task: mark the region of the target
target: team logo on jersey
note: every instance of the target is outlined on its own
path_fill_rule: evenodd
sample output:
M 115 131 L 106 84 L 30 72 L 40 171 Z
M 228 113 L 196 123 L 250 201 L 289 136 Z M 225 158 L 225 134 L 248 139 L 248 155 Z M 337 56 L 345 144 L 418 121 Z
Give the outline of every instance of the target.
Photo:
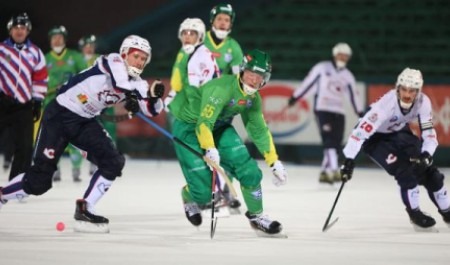
M 211 102 L 215 105 L 217 105 L 221 103 L 222 101 L 222 99 L 221 98 L 217 98 L 210 96 L 209 101 Z
M 370 115 L 368 119 L 370 119 L 368 120 L 374 123 L 377 121 L 378 117 L 377 113 L 373 113 L 371 116 Z
M 246 103 L 246 107 L 249 108 L 253 105 L 253 104 L 252 100 L 248 99 Z
M 217 52 L 212 52 L 213 57 L 216 58 L 220 58 L 221 57 L 221 53 Z
M 389 164 L 391 164 L 397 161 L 397 156 L 393 155 L 395 154 L 390 153 L 386 159 L 386 163 Z
M 232 106 L 236 105 L 236 101 L 233 97 L 233 99 L 231 99 L 228 105 L 228 106 L 232 107 Z
M 231 63 L 232 58 L 233 58 L 231 53 L 226 53 L 225 52 L 224 57 L 225 62 L 229 63 L 230 61 Z
M 66 64 L 66 62 L 62 60 L 58 60 L 56 63 L 57 66 L 62 66 Z
M 88 100 L 88 99 L 87 95 L 83 94 L 78 94 L 77 97 L 79 101 L 83 104 L 86 104 Z
M 73 59 L 71 58 L 73 57 L 70 57 L 67 63 L 70 65 L 74 65 L 75 63 Z
M 395 122 L 400 118 L 398 116 L 394 116 L 388 121 L 391 122 Z
M 247 103 L 248 102 L 244 99 L 240 99 L 238 102 L 238 105 L 246 105 Z
M 51 149 L 45 148 L 43 152 L 43 153 L 46 157 L 50 159 L 54 159 L 55 150 L 53 149 Z

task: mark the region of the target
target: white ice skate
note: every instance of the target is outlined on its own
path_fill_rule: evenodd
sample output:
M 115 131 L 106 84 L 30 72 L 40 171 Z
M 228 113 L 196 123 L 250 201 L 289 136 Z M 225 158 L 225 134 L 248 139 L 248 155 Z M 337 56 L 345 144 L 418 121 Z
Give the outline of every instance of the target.
M 246 212 L 246 216 L 249 220 L 250 221 L 250 225 L 255 232 L 258 237 L 281 238 L 287 238 L 287 235 L 281 232 L 283 228 L 281 224 L 277 221 L 270 220 L 268 216 L 260 214 L 255 214 L 253 215 L 248 212 Z

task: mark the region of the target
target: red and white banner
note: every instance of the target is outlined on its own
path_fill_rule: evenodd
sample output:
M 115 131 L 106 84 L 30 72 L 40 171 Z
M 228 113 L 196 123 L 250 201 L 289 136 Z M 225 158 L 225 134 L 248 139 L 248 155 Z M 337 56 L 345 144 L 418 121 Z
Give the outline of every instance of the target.
M 298 100 L 296 104 L 290 108 L 287 107 L 288 101 L 291 96 L 293 91 L 300 85 L 300 82 L 290 81 L 271 81 L 260 91 L 263 101 L 263 110 L 265 119 L 274 138 L 274 143 L 293 144 L 321 144 L 321 140 L 318 128 L 315 121 L 314 108 L 314 94 L 312 93 L 305 98 Z M 346 117 L 344 140 L 350 133 L 352 129 L 358 120 L 357 116 L 354 112 L 348 99 L 345 103 Z M 235 119 L 234 124 L 239 134 L 246 139 L 247 135 L 241 119 Z M 365 84 L 358 82 L 356 88 L 360 91 L 359 95 L 365 104 L 366 93 Z

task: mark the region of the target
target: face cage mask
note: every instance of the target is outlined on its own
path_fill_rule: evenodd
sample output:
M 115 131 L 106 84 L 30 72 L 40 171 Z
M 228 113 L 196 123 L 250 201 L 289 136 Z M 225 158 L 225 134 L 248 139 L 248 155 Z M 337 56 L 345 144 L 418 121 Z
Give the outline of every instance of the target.
M 344 61 L 340 60 L 336 60 L 335 63 L 336 63 L 336 67 L 339 69 L 341 69 L 345 68 L 347 63 Z
M 64 50 L 65 46 L 66 45 L 61 45 L 63 46 L 58 46 L 52 47 L 52 49 L 55 53 L 59 54 Z
M 194 52 L 196 45 L 190 44 L 185 44 L 187 45 L 183 45 L 182 48 L 184 52 L 188 54 L 192 54 Z

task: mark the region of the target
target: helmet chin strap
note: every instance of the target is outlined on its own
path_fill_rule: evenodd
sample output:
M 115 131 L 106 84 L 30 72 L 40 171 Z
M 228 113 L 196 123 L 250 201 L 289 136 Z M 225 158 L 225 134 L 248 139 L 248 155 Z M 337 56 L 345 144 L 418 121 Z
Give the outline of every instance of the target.
M 59 54 L 64 50 L 65 46 L 66 45 L 61 45 L 63 46 L 56 46 L 52 47 L 52 49 L 55 53 Z

